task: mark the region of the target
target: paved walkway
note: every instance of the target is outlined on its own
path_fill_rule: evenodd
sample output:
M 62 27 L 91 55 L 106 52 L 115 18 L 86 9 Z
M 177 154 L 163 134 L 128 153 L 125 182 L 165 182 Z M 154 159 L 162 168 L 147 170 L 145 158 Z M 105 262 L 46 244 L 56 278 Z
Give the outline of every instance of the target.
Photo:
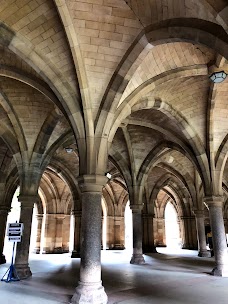
M 124 251 L 102 251 L 102 278 L 104 286 L 109 298 L 109 304 L 119 303 L 124 304 L 191 304 L 228 304 L 228 278 L 224 278 L 214 277 L 208 274 L 212 269 L 214 264 L 214 258 L 199 258 L 196 251 L 181 250 L 177 250 L 167 253 L 167 249 L 159 249 L 160 253 L 145 256 L 146 264 L 141 266 L 129 264 L 131 253 Z M 21 304 L 42 304 L 69 303 L 79 278 L 79 259 L 71 259 L 69 254 L 61 255 L 31 255 L 30 264 L 33 275 L 31 278 L 18 282 L 9 282 L 11 283 L 0 282 L 0 304 L 10 304 L 14 303 Z M 0 265 L 0 276 L 2 277 L 10 264 Z

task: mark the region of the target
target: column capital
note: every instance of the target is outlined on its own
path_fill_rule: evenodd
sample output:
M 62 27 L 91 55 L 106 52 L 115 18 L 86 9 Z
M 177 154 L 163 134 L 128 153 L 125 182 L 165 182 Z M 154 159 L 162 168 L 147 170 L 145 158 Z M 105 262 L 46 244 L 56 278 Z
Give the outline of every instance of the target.
M 35 205 L 33 204 L 37 202 L 39 198 L 38 194 L 34 195 L 25 195 L 21 194 L 18 196 L 18 200 L 21 204 L 21 207 L 27 208 L 32 207 Z
M 82 175 L 84 176 L 79 176 L 77 180 L 78 180 L 78 184 L 80 188 L 81 192 L 101 192 L 103 187 L 107 182 L 108 178 L 106 176 L 100 175 Z
M 194 215 L 195 215 L 196 218 L 203 218 L 204 216 L 204 212 L 205 211 L 201 210 L 194 209 L 192 210 Z
M 218 207 L 222 208 L 223 207 L 224 197 L 222 196 L 207 196 L 203 198 L 205 199 L 204 200 L 205 204 L 209 207 L 207 208 L 214 207 Z
M 131 209 L 133 213 L 141 213 L 142 209 L 143 209 L 143 205 L 141 204 L 132 204 L 131 206 L 130 204 L 130 209 Z
M 66 216 L 66 214 L 55 214 L 55 218 L 58 220 L 64 220 Z

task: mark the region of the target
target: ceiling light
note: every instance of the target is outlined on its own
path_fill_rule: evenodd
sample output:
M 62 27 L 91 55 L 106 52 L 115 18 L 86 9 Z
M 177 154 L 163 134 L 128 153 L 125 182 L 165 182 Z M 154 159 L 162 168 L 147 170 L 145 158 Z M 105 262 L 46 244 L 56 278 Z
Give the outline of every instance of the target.
M 111 179 L 112 175 L 108 172 L 105 174 L 108 179 Z
M 73 148 L 69 147 L 66 147 L 65 150 L 67 153 L 72 153 L 73 152 Z
M 226 79 L 227 75 L 224 71 L 220 71 L 212 73 L 209 77 L 212 82 L 216 83 L 220 83 L 224 81 Z

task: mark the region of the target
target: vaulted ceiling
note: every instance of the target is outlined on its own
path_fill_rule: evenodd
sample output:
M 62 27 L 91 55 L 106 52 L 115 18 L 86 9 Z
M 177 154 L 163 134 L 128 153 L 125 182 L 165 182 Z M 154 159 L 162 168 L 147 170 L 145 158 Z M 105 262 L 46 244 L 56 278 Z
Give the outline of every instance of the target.
M 104 141 L 107 140 L 109 162 L 98 172 L 110 172 L 113 178 L 105 188 L 106 193 L 124 193 L 136 184 L 143 185 L 146 201 L 150 202 L 163 189 L 172 196 L 172 190 L 189 197 L 190 205 L 202 205 L 202 197 L 213 188 L 216 193 L 228 197 L 228 165 L 227 161 L 228 145 L 228 81 L 214 85 L 208 77 L 213 71 L 222 70 L 228 71 L 228 5 L 226 0 L 186 0 L 182 1 L 138 0 L 35 0 L 2 0 L 0 8 L 0 145 L 1 183 L 10 196 L 18 185 L 26 192 L 32 191 L 35 184 L 47 187 L 46 181 L 63 186 L 59 180 L 68 185 L 65 191 L 70 192 L 74 200 L 78 199 L 77 175 L 95 173 L 105 155 Z M 66 153 L 66 147 L 72 147 L 73 153 Z

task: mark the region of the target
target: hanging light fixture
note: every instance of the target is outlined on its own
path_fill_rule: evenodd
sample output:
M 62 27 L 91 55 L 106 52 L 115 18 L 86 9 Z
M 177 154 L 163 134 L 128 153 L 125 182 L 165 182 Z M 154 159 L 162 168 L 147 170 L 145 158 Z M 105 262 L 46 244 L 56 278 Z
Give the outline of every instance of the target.
M 227 75 L 224 71 L 219 71 L 212 73 L 209 77 L 212 82 L 216 83 L 220 83 L 224 81 L 226 79 Z
M 65 147 L 65 151 L 68 153 L 72 153 L 73 152 L 73 148 L 69 147 Z
M 108 172 L 104 174 L 106 175 L 105 176 L 109 179 L 111 179 L 112 175 Z

